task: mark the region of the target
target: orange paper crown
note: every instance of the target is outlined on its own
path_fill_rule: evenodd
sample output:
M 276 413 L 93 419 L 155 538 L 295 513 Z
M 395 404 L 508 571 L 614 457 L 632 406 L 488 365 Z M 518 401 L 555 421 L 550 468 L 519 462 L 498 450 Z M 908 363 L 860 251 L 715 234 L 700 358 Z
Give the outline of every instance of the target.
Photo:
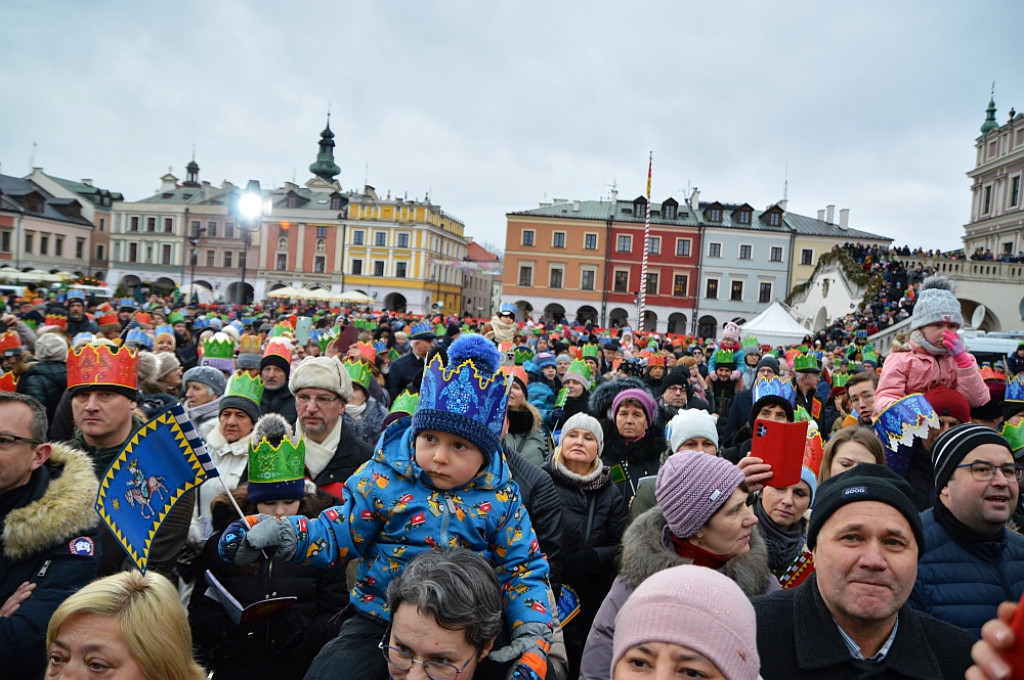
M 135 350 L 128 348 L 117 348 L 102 344 L 87 343 L 78 350 L 72 350 L 67 356 L 67 387 L 71 388 L 90 385 L 106 385 L 136 390 L 138 385 L 138 355 Z
M 284 341 L 278 341 L 273 339 L 267 343 L 263 353 L 263 357 L 275 355 L 282 357 L 288 364 L 291 364 L 292 358 L 291 347 L 289 343 Z
M 147 312 L 135 312 L 133 317 L 135 321 L 141 324 L 152 324 L 152 319 L 151 314 Z
M 16 386 L 17 380 L 12 371 L 7 371 L 0 374 L 0 392 L 16 392 Z
M 11 330 L 0 334 L 0 352 L 4 352 L 16 350 L 20 350 L 23 344 L 20 337 L 16 331 Z
M 116 312 L 105 312 L 97 315 L 96 314 L 95 321 L 99 326 L 119 324 L 118 316 Z
M 49 314 L 44 318 L 44 325 L 55 326 L 66 330 L 67 324 L 67 318 L 65 315 Z
M 361 356 L 372 364 L 375 362 L 376 356 L 376 351 L 372 343 L 359 342 L 357 345 Z

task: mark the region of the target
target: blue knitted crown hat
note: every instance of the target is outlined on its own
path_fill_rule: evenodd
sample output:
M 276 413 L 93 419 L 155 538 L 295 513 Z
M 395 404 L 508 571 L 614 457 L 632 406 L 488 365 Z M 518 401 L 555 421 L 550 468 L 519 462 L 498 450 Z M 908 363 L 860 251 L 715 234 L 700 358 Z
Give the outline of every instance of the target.
M 413 417 L 413 436 L 424 430 L 432 430 L 457 435 L 478 446 L 488 464 L 501 447 L 501 432 L 505 417 L 510 382 L 500 370 L 501 355 L 492 342 L 479 335 L 464 335 L 455 340 L 448 349 L 448 365 L 444 365 L 439 355 L 435 355 L 425 368 L 420 391 L 419 407 Z

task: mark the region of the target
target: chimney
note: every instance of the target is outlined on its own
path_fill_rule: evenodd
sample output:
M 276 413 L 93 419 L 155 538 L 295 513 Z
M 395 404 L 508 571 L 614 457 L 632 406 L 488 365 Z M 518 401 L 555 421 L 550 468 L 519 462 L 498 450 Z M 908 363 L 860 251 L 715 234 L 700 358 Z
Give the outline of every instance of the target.
M 612 188 L 611 193 L 611 201 L 614 205 L 617 201 L 618 199 L 618 192 L 616 188 Z
M 849 218 L 850 208 L 844 208 L 839 211 L 839 227 L 842 229 L 848 229 L 849 223 Z
M 785 212 L 787 209 L 788 203 L 788 199 L 784 199 L 778 202 L 778 206 Z
M 81 179 L 81 184 L 92 187 L 93 185 L 93 180 L 90 178 L 85 178 Z
M 834 220 L 835 204 L 829 204 L 826 208 L 826 221 L 830 224 L 834 224 Z
M 820 222 L 825 220 L 825 210 L 820 208 L 817 212 L 817 218 Z
M 700 192 L 698 188 L 694 188 L 691 194 L 689 203 L 692 211 L 697 212 L 699 211 L 699 206 Z
M 573 212 L 579 212 L 580 208 L 580 201 L 578 200 L 573 200 L 572 204 L 572 208 Z

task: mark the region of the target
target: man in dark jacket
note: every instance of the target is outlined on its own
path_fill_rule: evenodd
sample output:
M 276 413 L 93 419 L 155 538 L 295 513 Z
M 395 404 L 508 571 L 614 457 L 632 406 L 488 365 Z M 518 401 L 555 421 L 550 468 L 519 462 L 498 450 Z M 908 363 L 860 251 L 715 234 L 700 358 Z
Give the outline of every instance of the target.
M 817 490 L 813 512 L 807 528 L 807 545 L 813 552 L 815 571 L 802 586 L 753 599 L 763 680 L 838 680 L 866 678 L 960 680 L 970 664 L 971 635 L 951 624 L 932 618 L 906 605 L 917 575 L 917 563 L 925 545 L 920 517 L 909 497 L 909 483 L 883 466 L 865 463 L 824 482 Z
M 67 306 L 67 315 L 66 330 L 69 336 L 73 339 L 78 334 L 83 332 L 94 333 L 99 333 L 99 328 L 97 324 L 89 319 L 85 314 L 85 300 L 84 295 L 81 291 L 73 290 L 68 292 L 66 304 Z
M 0 660 L 5 678 L 42 678 L 46 659 L 45 632 L 51 615 L 63 600 L 96 577 L 98 568 L 97 531 L 98 517 L 93 508 L 98 486 L 89 458 L 82 452 L 65 445 L 45 443 L 47 428 L 45 409 L 27 395 L 0 392 L 0 459 L 0 524 L 4 528 L 0 545 Z
M 277 413 L 286 419 L 292 427 L 296 424 L 297 415 L 294 397 L 288 387 L 288 381 L 291 369 L 290 355 L 286 358 L 281 347 L 286 343 L 269 343 L 259 364 L 260 375 L 265 387 L 260 407 L 262 415 L 268 413 Z
M 983 624 L 995 616 L 999 603 L 1005 600 L 1018 600 L 1024 590 L 1024 538 L 1005 527 L 1018 503 L 1020 467 L 1016 464 L 1006 440 L 990 428 L 975 424 L 963 424 L 945 431 L 932 446 L 936 488 L 939 492 L 935 506 L 922 513 L 926 549 L 920 561 L 918 577 L 909 601 L 915 608 L 967 630 L 977 637 Z
M 411 343 L 412 350 L 391 363 L 387 377 L 387 389 L 392 403 L 407 386 L 412 383 L 423 367 L 424 361 L 428 353 L 435 343 L 436 337 L 434 333 L 434 329 L 429 323 L 424 321 L 413 326 L 409 336 Z

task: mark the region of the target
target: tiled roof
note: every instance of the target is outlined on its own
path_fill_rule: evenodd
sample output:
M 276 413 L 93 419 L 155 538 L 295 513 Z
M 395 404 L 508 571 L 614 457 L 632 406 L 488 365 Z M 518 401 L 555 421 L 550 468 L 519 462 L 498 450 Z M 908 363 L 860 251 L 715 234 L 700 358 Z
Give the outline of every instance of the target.
M 892 238 L 850 228 L 843 228 L 836 224 L 829 223 L 818 219 L 787 212 L 784 216 L 784 220 L 797 235 L 824 236 L 849 239 L 870 239 L 891 242 Z
M 27 180 L 0 174 L 0 190 L 4 195 L 3 209 L 12 210 L 40 216 L 45 218 L 83 226 L 93 226 L 85 217 L 70 217 L 61 212 L 58 207 L 70 205 L 76 203 L 75 199 L 57 199 L 37 185 Z M 18 198 L 26 196 L 35 192 L 43 198 L 43 212 L 29 212 Z
M 99 207 L 109 207 L 103 205 L 97 200 L 100 196 L 107 195 L 111 201 L 123 201 L 123 195 L 119 192 L 113 192 L 80 182 L 65 179 L 46 174 L 50 179 Z

